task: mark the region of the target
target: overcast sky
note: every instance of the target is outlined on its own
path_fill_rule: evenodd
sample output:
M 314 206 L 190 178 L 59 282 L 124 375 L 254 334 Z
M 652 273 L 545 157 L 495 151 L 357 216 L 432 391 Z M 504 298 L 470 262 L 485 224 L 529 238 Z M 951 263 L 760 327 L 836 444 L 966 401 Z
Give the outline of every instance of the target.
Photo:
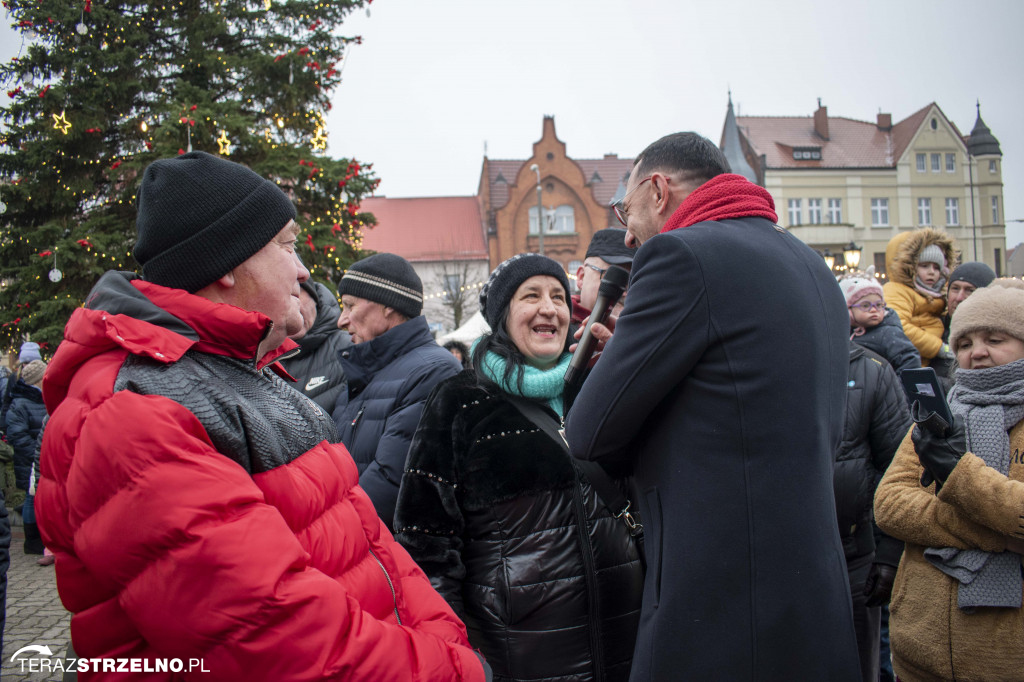
M 541 134 L 542 116 L 555 115 L 556 131 L 571 158 L 598 158 L 608 152 L 631 158 L 660 135 L 690 129 L 719 141 L 730 87 L 739 115 L 811 116 L 820 97 L 830 114 L 873 122 L 881 110 L 898 122 L 934 100 L 965 135 L 975 125 L 975 100 L 1003 151 L 1004 206 L 1007 219 L 1024 219 L 1024 129 L 1019 122 L 1024 106 L 1024 39 L 1024 3 L 1020 0 L 861 0 L 855 3 L 814 0 L 735 0 L 727 3 L 663 0 L 375 0 L 368 13 L 358 10 L 345 25 L 344 33 L 363 35 L 363 44 L 352 48 L 328 118 L 329 154 L 371 162 L 382 180 L 378 193 L 391 197 L 469 195 L 476 193 L 485 145 L 490 159 L 527 158 Z M 20 38 L 7 29 L 2 35 L 4 59 L 16 53 Z M 1024 223 L 1008 223 L 1008 247 L 1024 241 Z
M 1019 122 L 1024 106 L 1024 39 L 1024 3 L 1020 0 L 861 0 L 855 3 L 814 0 L 736 0 L 726 3 L 673 0 L 375 0 L 369 17 L 360 10 L 346 24 L 346 29 L 365 38 L 351 53 L 329 117 L 330 154 L 371 161 L 382 180 L 378 193 L 391 197 L 475 194 L 486 142 L 489 158 L 528 158 L 541 134 L 542 116 L 550 113 L 571 158 L 598 158 L 608 152 L 631 158 L 660 135 L 690 129 L 719 141 L 730 87 L 738 113 L 750 115 L 811 116 L 820 97 L 830 114 L 873 122 L 881 109 L 900 121 L 934 100 L 965 135 L 973 128 L 979 99 L 983 118 L 1002 145 L 1006 218 L 1024 218 L 1024 129 Z M 1008 223 L 1008 246 L 1024 241 L 1024 223 Z

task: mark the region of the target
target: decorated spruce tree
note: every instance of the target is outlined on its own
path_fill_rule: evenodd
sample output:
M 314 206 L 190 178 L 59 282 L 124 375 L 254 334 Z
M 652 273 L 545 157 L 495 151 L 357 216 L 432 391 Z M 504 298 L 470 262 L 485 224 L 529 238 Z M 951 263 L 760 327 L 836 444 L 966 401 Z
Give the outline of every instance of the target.
M 135 238 L 135 197 L 142 170 L 154 160 L 200 149 L 244 164 L 278 183 L 294 200 L 303 229 L 301 255 L 316 279 L 336 285 L 345 267 L 359 256 L 360 230 L 374 219 L 359 211 L 360 200 L 377 185 L 370 164 L 328 156 L 324 119 L 340 81 L 346 52 L 361 39 L 340 34 L 342 19 L 371 0 L 5 0 L 8 17 L 23 37 L 19 55 L 0 68 L 7 95 L 0 125 L 0 348 L 10 350 L 29 337 L 51 352 L 60 341 L 65 323 L 104 270 L 138 270 L 131 253 Z

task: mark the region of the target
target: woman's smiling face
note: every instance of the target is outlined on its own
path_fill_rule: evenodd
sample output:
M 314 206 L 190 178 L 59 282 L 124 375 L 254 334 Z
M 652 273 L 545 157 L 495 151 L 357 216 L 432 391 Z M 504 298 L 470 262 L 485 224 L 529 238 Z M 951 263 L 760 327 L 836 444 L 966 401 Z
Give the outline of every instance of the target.
M 511 298 L 506 325 L 511 339 L 530 364 L 541 369 L 548 369 L 556 364 L 564 350 L 570 317 L 567 295 L 559 280 L 549 275 L 535 275 L 524 281 Z

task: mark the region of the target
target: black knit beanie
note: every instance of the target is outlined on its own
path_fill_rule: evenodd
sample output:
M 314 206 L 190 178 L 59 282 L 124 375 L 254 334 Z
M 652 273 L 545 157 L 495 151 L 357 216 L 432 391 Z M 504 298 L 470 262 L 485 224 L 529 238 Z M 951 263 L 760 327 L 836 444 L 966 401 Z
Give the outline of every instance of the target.
M 146 168 L 138 193 L 137 238 L 133 256 L 141 266 L 144 279 L 159 285 L 196 292 L 229 272 L 266 246 L 297 214 L 292 202 L 277 185 L 242 165 L 197 150 L 174 158 L 155 161 Z
M 480 308 L 492 330 L 496 328 L 500 318 L 518 287 L 526 280 L 535 275 L 546 275 L 554 277 L 559 280 L 565 290 L 567 304 L 571 310 L 570 287 L 565 271 L 559 263 L 545 256 L 535 253 L 522 253 L 511 257 L 497 266 L 482 289 L 480 295 Z
M 949 285 L 956 281 L 962 281 L 970 284 L 977 288 L 983 288 L 988 286 L 996 277 L 995 273 L 987 264 L 980 262 L 966 262 L 955 268 L 948 278 Z
M 398 255 L 387 253 L 378 253 L 356 262 L 344 274 L 338 288 L 338 296 L 350 295 L 376 302 L 392 308 L 410 319 L 421 315 L 423 303 L 423 293 L 422 282 L 410 263 Z

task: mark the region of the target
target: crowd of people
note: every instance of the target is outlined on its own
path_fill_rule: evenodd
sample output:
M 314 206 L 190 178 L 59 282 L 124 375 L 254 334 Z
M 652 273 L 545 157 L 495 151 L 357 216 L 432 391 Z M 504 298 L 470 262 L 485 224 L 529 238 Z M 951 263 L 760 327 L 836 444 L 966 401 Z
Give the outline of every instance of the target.
M 107 272 L 68 322 L 63 341 L 46 363 L 36 343 L 23 344 L 14 373 L 0 379 L 4 427 L 15 486 L 5 489 L 25 528 L 24 550 L 57 567 L 59 596 L 71 614 L 71 645 L 82 658 L 196 658 L 219 680 L 831 680 L 1018 680 L 1024 667 L 1024 457 L 1024 284 L 977 262 L 960 263 L 954 240 L 932 227 L 902 232 L 889 243 L 885 286 L 871 268 L 837 280 L 818 254 L 779 226 L 769 192 L 732 172 L 718 147 L 695 133 L 679 133 L 657 140 L 638 155 L 614 212 L 623 226 L 595 231 L 572 288 L 562 264 L 536 253 L 520 253 L 497 265 L 480 293 L 480 309 L 490 329 L 470 346 L 437 344 L 423 315 L 423 285 L 410 263 L 396 254 L 376 253 L 349 266 L 335 292 L 312 280 L 297 254 L 295 207 L 276 185 L 241 165 L 198 151 L 155 162 L 140 177 L 135 255 L 142 273 Z M 933 367 L 954 416 L 948 424 L 905 396 L 900 374 Z M 602 324 L 591 321 L 603 276 L 614 266 L 629 271 L 628 289 Z M 566 386 L 566 371 L 584 331 L 597 340 L 581 385 Z M 771 286 L 735 275 L 753 261 L 771 263 Z M 0 511 L 0 571 L 4 576 L 11 531 Z

